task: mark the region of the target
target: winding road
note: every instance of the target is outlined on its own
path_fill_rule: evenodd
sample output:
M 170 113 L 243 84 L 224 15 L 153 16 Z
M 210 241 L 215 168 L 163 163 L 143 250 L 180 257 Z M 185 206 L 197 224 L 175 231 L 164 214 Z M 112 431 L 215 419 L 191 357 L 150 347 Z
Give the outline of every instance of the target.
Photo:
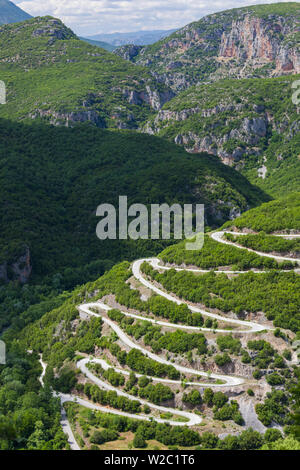
M 274 255 L 267 253 L 260 252 L 234 243 L 229 240 L 223 238 L 226 233 L 231 234 L 237 236 L 244 236 L 249 234 L 241 232 L 220 231 L 218 232 L 214 232 L 211 234 L 211 238 L 218 242 L 228 245 L 231 245 L 237 248 L 244 249 L 250 252 L 252 252 L 260 256 L 265 257 L 271 258 L 280 262 L 285 261 L 289 261 L 300 265 L 300 260 L 293 258 Z M 275 236 L 290 238 L 290 239 L 299 237 L 300 235 L 290 235 L 276 234 Z
M 146 258 L 135 261 L 132 265 L 132 273 L 137 281 L 155 293 L 179 305 L 186 304 L 190 310 L 225 323 L 230 323 L 246 329 L 235 331 L 244 334 L 251 334 L 274 329 L 268 326 L 249 321 L 244 321 L 226 317 L 209 312 L 177 298 L 173 295 L 166 292 L 147 279 L 141 271 L 141 265 L 145 262 L 150 263 L 154 269 L 185 271 L 204 273 L 210 271 L 193 268 L 161 266 L 159 258 Z M 66 402 L 74 402 L 91 409 L 140 420 L 152 420 L 162 423 L 167 422 L 174 426 L 193 426 L 201 424 L 202 418 L 196 414 L 167 407 L 159 406 L 139 398 L 141 404 L 147 405 L 154 410 L 163 413 L 171 413 L 186 420 L 185 422 L 160 418 L 156 416 L 137 415 L 124 412 L 97 405 L 74 395 L 54 392 L 54 396 L 60 397 L 61 405 Z M 80 313 L 86 316 L 100 317 L 117 335 L 120 341 L 130 349 L 138 349 L 146 356 L 162 364 L 174 366 L 173 363 L 151 352 L 129 338 L 119 326 L 107 317 L 107 312 L 113 308 L 100 301 L 82 304 L 77 307 Z M 240 377 L 198 371 L 192 368 L 176 365 L 176 369 L 184 374 L 215 379 L 218 383 L 186 382 L 187 385 L 206 387 L 231 387 L 240 385 L 244 383 L 244 379 Z M 109 384 L 97 376 L 89 369 L 88 364 L 99 364 L 106 370 L 111 367 L 105 360 L 97 358 L 85 358 L 77 361 L 77 366 L 86 377 L 100 388 L 116 392 L 120 395 L 134 400 L 138 398 Z M 136 319 L 143 320 L 168 328 L 228 333 L 232 333 L 232 330 L 220 329 L 213 329 L 185 325 L 181 325 L 165 322 L 126 312 L 121 312 L 125 315 Z M 265 256 L 280 261 L 291 261 L 300 264 L 300 260 L 263 253 L 241 246 L 223 238 L 225 233 L 231 233 L 235 235 L 245 235 L 244 233 L 228 232 L 212 232 L 210 235 L 215 241 L 253 252 L 261 256 Z M 72 450 L 80 450 L 66 416 L 65 411 L 62 406 L 62 417 L 61 422 L 64 431 L 68 437 L 68 441 Z M 152 381 L 180 385 L 181 381 L 151 377 Z M 40 379 L 42 386 L 46 369 L 46 365 L 40 355 L 40 362 L 43 369 Z M 240 274 L 247 271 L 214 271 L 217 273 Z M 129 376 L 129 371 L 113 367 L 116 372 Z M 300 235 L 281 235 L 277 235 L 292 238 Z M 266 271 L 257 270 L 251 272 L 262 273 Z M 142 375 L 136 374 L 137 378 Z
M 104 304 L 95 302 L 94 303 L 84 304 L 78 307 L 79 311 L 97 317 L 101 316 L 103 321 L 111 327 L 119 337 L 120 341 L 131 349 L 138 349 L 146 356 L 162 364 L 173 366 L 175 365 L 173 363 L 149 351 L 133 341 L 125 334 L 121 328 L 112 321 L 100 313 L 94 313 L 91 309 L 99 308 Z M 185 374 L 200 375 L 198 376 L 209 377 L 218 380 L 224 381 L 226 383 L 218 384 L 192 383 L 195 385 L 211 387 L 211 386 L 224 387 L 240 385 L 244 382 L 243 379 L 217 374 L 209 374 L 206 372 L 196 370 L 192 368 L 176 365 L 177 370 Z M 178 385 L 180 385 L 181 381 L 177 381 Z M 80 367 L 80 361 L 77 365 Z M 228 333 L 228 329 L 224 331 Z
M 247 330 L 238 330 L 239 333 L 253 333 L 273 328 L 263 325 L 253 322 L 240 320 L 226 317 L 216 314 L 207 311 L 198 307 L 191 305 L 187 302 L 182 300 L 177 299 L 174 295 L 165 292 L 151 282 L 147 280 L 141 272 L 141 266 L 144 262 L 148 262 L 153 263 L 154 266 L 157 266 L 159 260 L 155 258 L 151 258 L 149 259 L 145 258 L 134 262 L 133 264 L 132 271 L 135 278 L 143 284 L 143 285 L 157 294 L 179 305 L 186 304 L 192 312 L 199 313 L 205 316 L 227 323 L 235 324 L 241 326 L 247 327 Z M 213 331 L 227 333 L 232 333 L 232 330 L 217 329 Z M 198 327 L 204 331 L 212 331 L 211 329 Z

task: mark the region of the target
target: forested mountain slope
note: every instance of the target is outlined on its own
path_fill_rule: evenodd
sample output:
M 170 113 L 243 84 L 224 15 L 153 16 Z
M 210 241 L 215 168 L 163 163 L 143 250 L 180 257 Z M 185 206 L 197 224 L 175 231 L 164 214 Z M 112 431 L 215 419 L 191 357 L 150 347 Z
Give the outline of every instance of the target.
M 32 263 L 34 275 L 44 275 L 58 273 L 63 268 L 81 266 L 95 260 L 109 260 L 114 262 L 152 253 L 158 251 L 159 241 L 99 241 L 96 236 L 96 207 L 103 203 L 113 203 L 117 208 L 119 195 L 128 195 L 128 205 L 134 203 L 204 203 L 206 207 L 206 220 L 209 225 L 219 224 L 238 213 L 269 199 L 265 194 L 253 186 L 241 175 L 229 167 L 224 167 L 218 159 L 205 154 L 191 155 L 179 147 L 158 138 L 126 131 L 108 131 L 89 126 L 83 126 L 72 129 L 42 125 L 27 125 L 1 120 L 0 125 L 1 201 L 1 277 L 5 279 L 17 278 L 24 281 L 29 277 Z
M 229 10 L 207 16 L 198 21 L 188 25 L 169 36 L 154 44 L 140 49 L 133 49 L 129 46 L 114 52 L 141 65 L 145 65 L 151 69 L 160 80 L 170 86 L 176 93 L 192 85 L 202 81 L 210 82 L 225 78 L 267 77 L 268 76 L 299 73 L 300 69 L 299 48 L 299 16 L 300 12 L 299 3 L 293 2 L 265 5 L 257 5 Z
M 59 20 L 49 17 L 37 18 L 11 25 L 5 25 L 0 28 L 0 74 L 7 87 L 7 105 L 0 107 L 0 117 L 31 121 L 35 119 L 54 124 L 72 126 L 79 122 L 90 122 L 100 128 L 135 128 L 173 96 L 171 90 L 163 84 L 157 82 L 148 69 L 134 65 L 105 50 L 82 41 Z
M 300 75 L 260 79 L 222 80 L 214 83 L 193 86 L 182 92 L 164 106 L 144 127 L 145 132 L 167 138 L 185 147 L 190 153 L 204 151 L 217 156 L 226 164 L 234 167 L 245 175 L 254 183 L 262 187 L 274 196 L 280 196 L 284 193 L 298 189 L 300 184 L 300 170 L 299 157 L 300 139 L 299 108 L 292 100 L 293 89 L 292 84 Z
M 75 34 L 58 20 L 49 17 L 32 19 L 18 24 L 3 26 L 0 30 L 0 72 L 7 89 L 7 104 L 0 107 L 0 117 L 30 122 L 37 121 L 57 125 L 72 126 L 86 122 L 101 128 L 139 129 L 173 140 L 191 152 L 205 151 L 220 157 L 223 162 L 234 166 L 252 181 L 274 196 L 280 195 L 283 187 L 285 192 L 297 189 L 299 182 L 299 166 L 298 162 L 299 132 L 298 108 L 292 101 L 292 82 L 298 76 L 240 80 L 222 80 L 215 83 L 193 86 L 174 97 L 173 91 L 145 67 L 130 63 L 98 47 L 94 47 L 78 39 Z M 285 18 L 289 18 L 290 11 L 295 11 L 295 5 L 283 7 L 270 5 Z M 196 64 L 193 60 L 189 65 L 189 69 L 195 72 L 200 80 Z M 271 15 L 269 24 L 274 25 L 277 20 Z
M 228 222 L 223 226 L 227 228 L 230 227 L 239 230 L 247 229 L 254 232 L 263 232 L 270 233 L 274 232 L 283 233 L 300 233 L 300 192 L 295 192 L 276 200 L 265 203 L 254 209 L 248 211 L 244 214 L 234 220 L 234 222 Z

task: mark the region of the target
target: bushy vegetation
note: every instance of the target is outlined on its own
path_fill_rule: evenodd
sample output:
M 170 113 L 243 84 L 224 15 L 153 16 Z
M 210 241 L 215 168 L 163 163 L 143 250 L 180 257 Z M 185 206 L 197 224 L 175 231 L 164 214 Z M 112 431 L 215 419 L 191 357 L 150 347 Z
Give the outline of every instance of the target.
M 288 254 L 298 257 L 300 256 L 300 239 L 287 239 L 280 237 L 270 235 L 266 235 L 263 231 L 258 234 L 253 234 L 238 236 L 228 233 L 224 234 L 225 238 L 229 240 L 245 247 L 250 248 L 254 250 L 268 253 L 273 252 Z
M 99 403 L 106 406 L 108 405 L 114 408 L 119 409 L 126 412 L 133 413 L 141 413 L 141 406 L 139 400 L 131 400 L 124 396 L 118 395 L 116 391 L 107 391 L 101 390 L 98 386 L 87 383 L 84 387 L 84 394 L 94 402 Z
M 271 62 L 268 67 L 253 70 L 253 74 L 256 78 L 219 80 L 213 83 L 197 84 L 180 93 L 163 106 L 167 117 L 161 116 L 160 121 L 152 117 L 147 125 L 151 127 L 156 134 L 171 141 L 175 140 L 188 149 L 198 148 L 205 139 L 207 147 L 210 153 L 218 154 L 222 159 L 230 162 L 253 182 L 261 187 L 274 197 L 279 197 L 292 191 L 297 191 L 299 187 L 300 177 L 298 160 L 299 134 L 296 129 L 298 119 L 297 110 L 291 99 L 291 85 L 295 79 L 295 75 L 273 78 L 265 78 L 264 74 L 268 75 L 272 69 Z M 263 137 L 257 129 L 246 125 L 254 121 L 266 127 Z M 267 169 L 264 179 L 260 176 L 258 170 L 264 165 Z M 266 113 L 273 118 L 266 119 Z M 237 149 L 238 157 L 234 158 Z M 261 74 L 261 78 L 257 78 Z
M 300 231 L 300 192 L 294 192 L 286 196 L 267 203 L 264 203 L 257 208 L 248 211 L 233 221 L 225 223 L 224 228 L 233 227 L 233 226 L 239 229 L 249 228 L 256 232 L 261 232 L 270 233 L 278 231 L 285 231 L 288 233 L 293 230 Z
M 180 379 L 180 374 L 174 366 L 167 365 L 159 363 L 151 359 L 146 357 L 142 352 L 136 349 L 131 349 L 126 358 L 126 365 L 135 371 L 146 375 L 160 377 L 167 377 L 171 379 Z
M 119 433 L 113 430 L 105 429 L 101 431 L 95 431 L 91 437 L 90 442 L 96 444 L 102 444 L 106 442 L 117 440 Z
M 117 372 L 112 368 L 110 368 L 106 370 L 104 370 L 100 364 L 94 363 L 90 363 L 89 365 L 88 363 L 88 368 L 93 371 L 96 375 L 101 376 L 105 379 L 111 384 L 116 387 L 123 386 L 125 383 L 125 378 L 123 374 Z
M 138 394 L 139 394 L 139 397 L 146 399 L 153 403 L 158 405 L 165 402 L 173 399 L 174 398 L 174 394 L 171 389 L 167 386 L 160 383 L 159 383 L 155 385 L 151 383 L 148 383 L 145 387 L 140 386 Z
M 196 349 L 198 354 L 204 354 L 207 352 L 206 339 L 204 335 L 200 333 L 187 333 L 181 330 L 177 330 L 173 332 L 166 333 L 156 342 L 154 347 L 158 350 L 165 349 L 174 353 L 178 353 L 182 354 L 186 352 L 191 350 Z
M 202 397 L 199 391 L 197 390 L 193 390 L 188 393 L 184 393 L 183 396 L 182 401 L 187 404 L 195 406 L 203 404 L 202 403 Z
M 226 313 L 232 311 L 242 317 L 248 312 L 264 312 L 269 320 L 273 320 L 275 326 L 279 326 L 297 332 L 300 324 L 299 310 L 300 302 L 300 276 L 293 272 L 287 273 L 272 271 L 260 275 L 250 272 L 230 278 L 225 274 L 216 274 L 212 272 L 202 275 L 198 275 L 191 272 L 178 272 L 173 269 L 160 273 L 148 264 L 144 263 L 141 270 L 158 282 L 169 292 L 173 292 L 179 297 L 197 303 L 202 303 L 211 308 L 216 308 Z
M 135 321 L 134 318 L 128 317 L 117 310 L 112 310 L 108 312 L 109 318 L 118 322 L 124 331 L 138 340 L 138 339 L 143 338 L 143 340 L 146 345 L 150 345 L 154 352 L 157 353 L 164 349 L 165 350 L 175 353 L 184 353 L 192 350 L 197 349 L 198 354 L 205 354 L 207 351 L 205 335 L 198 333 L 190 334 L 179 329 L 174 332 L 161 333 L 161 327 L 160 327 L 149 322 L 138 320 Z
M 137 395 L 141 398 L 146 399 L 155 404 L 160 404 L 173 398 L 174 398 L 174 394 L 170 388 L 160 383 L 155 385 L 151 383 L 151 379 L 146 376 L 142 376 L 138 381 L 134 373 L 132 374 L 126 382 L 125 389 L 132 395 Z M 105 379 L 112 385 L 115 387 L 123 387 L 125 384 L 125 376 L 122 374 L 117 372 L 112 368 L 104 370 L 100 364 L 94 363 L 88 365 L 88 368 L 93 371 L 96 375 L 101 376 Z
M 288 424 L 289 420 L 288 413 L 288 408 L 289 400 L 287 395 L 284 391 L 280 390 L 274 390 L 268 393 L 266 399 L 263 404 L 257 404 L 255 408 L 258 417 L 262 423 L 266 426 L 271 426 L 272 422 L 280 424 Z
M 118 360 L 122 365 L 126 365 L 133 371 L 137 372 L 141 374 L 146 375 L 157 377 L 167 377 L 171 379 L 180 379 L 180 374 L 174 366 L 164 364 L 156 361 L 148 357 L 144 354 L 138 349 L 131 349 L 128 353 L 124 350 L 121 349 L 119 345 L 115 343 L 107 337 L 103 337 L 98 344 L 103 349 L 108 349 Z
M 232 420 L 238 424 L 243 424 L 243 419 L 239 410 L 239 406 L 237 402 L 233 400 L 229 402 L 228 398 L 224 393 L 220 392 L 216 392 L 214 393 L 212 389 L 206 388 L 203 395 L 203 401 L 208 407 L 213 407 L 214 414 L 214 418 L 223 421 Z
M 241 348 L 241 343 L 239 339 L 235 338 L 231 335 L 226 335 L 222 336 L 222 335 L 217 337 L 216 342 L 221 352 L 222 351 L 228 351 L 233 354 L 237 354 L 240 352 Z
M 261 269 L 289 269 L 294 265 L 289 262 L 285 262 L 279 263 L 273 259 L 257 255 L 258 254 L 229 245 L 222 244 L 212 239 L 209 235 L 204 235 L 204 244 L 201 250 L 196 251 L 186 250 L 185 247 L 186 242 L 182 242 L 168 247 L 159 255 L 163 262 L 179 265 L 183 264 L 196 266 L 205 269 L 215 269 L 219 267 L 230 267 L 234 270 L 247 270 L 252 268 Z
M 253 360 L 253 364 L 257 367 L 261 369 L 267 369 L 270 363 L 271 364 L 272 362 L 274 357 L 275 351 L 271 345 L 267 342 L 264 340 L 252 340 L 254 341 L 249 341 L 247 345 L 249 349 L 256 352 Z
M 25 449 L 32 450 L 61 450 L 67 447 L 67 439 L 60 426 L 60 401 L 52 396 L 51 390 L 47 387 L 42 390 L 38 378 L 41 371 L 36 354 L 28 354 L 16 341 L 9 345 L 6 365 L 0 365 L 0 450 L 9 450 Z
M 224 354 L 217 354 L 214 358 L 215 363 L 220 367 L 221 367 L 227 364 L 232 362 L 231 358 L 228 353 L 225 352 Z

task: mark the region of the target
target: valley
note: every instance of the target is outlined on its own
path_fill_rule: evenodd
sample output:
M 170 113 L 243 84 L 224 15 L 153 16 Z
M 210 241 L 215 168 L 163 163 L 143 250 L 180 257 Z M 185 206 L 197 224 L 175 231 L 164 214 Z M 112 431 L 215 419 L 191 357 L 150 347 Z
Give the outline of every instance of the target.
M 118 44 L 103 43 L 106 35 L 85 39 L 52 15 L 32 17 L 7 0 L 0 0 L 0 79 L 6 86 L 6 102 L 0 105 L 0 338 L 6 345 L 5 363 L 0 363 L 0 450 L 185 451 L 222 451 L 299 450 L 300 226 L 299 104 L 297 100 L 300 71 L 299 38 L 299 2 L 290 2 L 245 6 L 208 15 L 181 28 L 110 35 Z M 106 203 L 117 209 L 120 196 L 127 196 L 128 205 L 191 205 L 195 220 L 197 204 L 204 205 L 204 246 L 197 250 L 189 250 L 184 239 L 159 237 L 163 220 L 158 222 L 159 236 L 101 240 L 97 237 L 98 207 Z M 126 212 L 128 222 L 133 214 Z

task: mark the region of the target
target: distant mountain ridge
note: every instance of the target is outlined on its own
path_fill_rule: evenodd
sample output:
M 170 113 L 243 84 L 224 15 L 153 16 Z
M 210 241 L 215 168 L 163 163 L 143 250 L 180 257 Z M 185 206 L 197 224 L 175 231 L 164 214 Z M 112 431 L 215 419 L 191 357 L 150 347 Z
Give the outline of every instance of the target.
M 21 22 L 29 19 L 33 17 L 27 13 L 13 3 L 8 0 L 0 0 L 0 25 L 2 24 L 6 24 L 20 22 Z
M 103 34 L 97 34 L 92 36 L 88 36 L 88 39 L 106 42 L 116 47 L 130 44 L 139 45 L 149 45 L 154 43 L 167 36 L 168 36 L 177 30 L 173 29 L 171 30 L 158 30 L 140 31 L 124 33 L 117 33 Z
M 99 47 L 101 47 L 106 50 L 110 52 L 112 52 L 115 50 L 115 46 L 112 45 L 108 43 L 102 41 L 98 41 L 83 37 L 79 37 L 81 40 L 86 42 L 91 45 Z

